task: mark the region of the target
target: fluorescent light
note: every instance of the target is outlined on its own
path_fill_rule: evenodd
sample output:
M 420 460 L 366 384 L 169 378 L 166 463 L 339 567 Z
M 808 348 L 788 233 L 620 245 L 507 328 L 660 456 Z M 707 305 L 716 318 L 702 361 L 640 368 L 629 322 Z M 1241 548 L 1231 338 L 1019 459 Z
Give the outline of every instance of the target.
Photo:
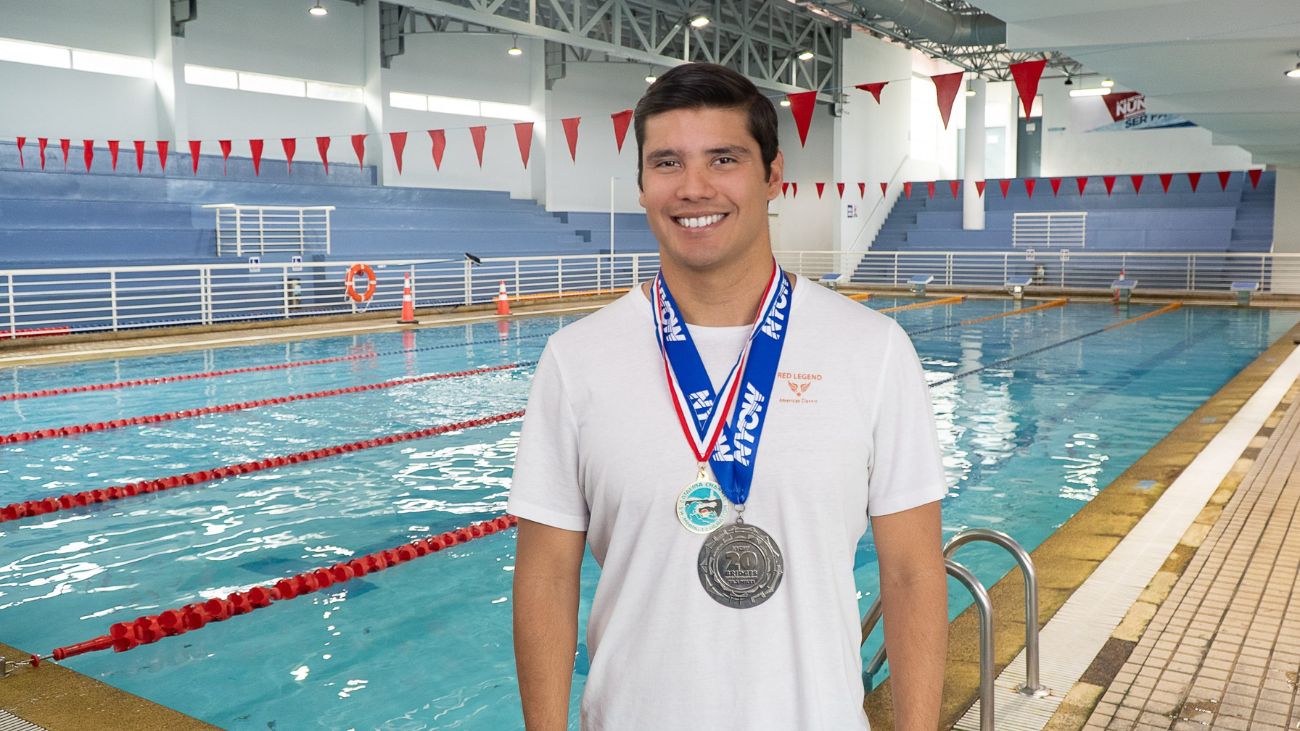
M 1079 97 L 1102 96 L 1111 93 L 1111 89 L 1104 87 L 1097 87 L 1099 88 L 1081 89 L 1074 89 L 1069 92 L 1071 97 Z
M 310 98 L 333 101 L 363 103 L 364 99 L 363 89 L 359 87 L 335 84 L 323 82 L 306 81 L 306 95 Z
M 420 94 L 414 94 L 394 91 L 390 92 L 389 105 L 396 108 L 424 111 L 428 111 L 428 100 L 427 96 Z
M 428 111 L 475 117 L 481 116 L 480 104 L 477 100 L 430 95 L 427 98 Z
M 791 101 L 787 98 L 782 98 L 779 103 L 781 107 L 787 107 L 791 106 Z
M 1115 82 L 1109 78 L 1101 80 L 1100 84 L 1102 87 L 1109 88 L 1113 87 Z
M 1284 73 L 1284 76 L 1294 79 L 1300 79 L 1300 63 L 1297 63 L 1295 67 L 1291 69 Z
M 239 89 L 238 73 L 232 70 L 188 64 L 184 65 L 184 78 L 186 83 L 190 84 L 229 89 Z
M 72 49 L 72 68 L 77 70 L 147 79 L 153 78 L 153 63 L 151 59 L 131 56 L 76 49 Z
M 706 16 L 701 14 L 694 17 L 688 23 L 693 27 L 698 29 L 709 25 L 710 19 Z
M 535 116 L 531 107 L 525 105 L 491 102 L 480 102 L 480 116 L 485 117 L 507 119 L 517 121 L 535 121 Z
M 308 11 L 311 15 L 319 17 L 324 16 L 328 14 L 328 10 L 321 5 L 319 0 L 317 0 L 316 4 Z
M 646 83 L 651 84 L 657 80 L 657 76 L 653 72 L 646 74 L 645 79 Z
M 808 50 L 804 50 L 799 53 L 797 57 L 800 61 L 807 61 L 813 59 L 815 55 L 812 51 Z
M 242 72 L 239 75 L 239 89 L 246 91 L 288 96 L 306 97 L 304 80 L 268 75 Z
M 71 68 L 68 48 L 8 39 L 0 39 L 0 61 L 6 61 L 62 68 Z

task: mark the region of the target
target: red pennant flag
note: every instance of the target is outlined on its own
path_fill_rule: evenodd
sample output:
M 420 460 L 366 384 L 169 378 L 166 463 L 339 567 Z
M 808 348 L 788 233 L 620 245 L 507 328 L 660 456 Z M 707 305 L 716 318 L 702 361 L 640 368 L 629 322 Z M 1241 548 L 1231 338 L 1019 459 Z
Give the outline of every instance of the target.
M 936 87 L 937 101 L 944 128 L 947 129 L 953 104 L 962 83 L 964 72 L 959 72 L 932 76 L 931 79 Z
M 358 161 L 359 167 L 364 167 L 364 160 L 365 142 L 367 135 L 363 133 L 359 133 L 351 135 L 351 143 Z
M 260 164 L 264 148 L 264 140 L 260 139 L 250 139 L 249 142 L 252 159 L 255 172 L 255 176 L 260 176 Z
M 859 189 L 860 194 L 860 198 L 865 198 L 865 194 L 866 184 L 865 182 L 858 182 L 857 185 Z
M 1014 79 L 1024 112 L 1026 118 L 1030 117 L 1042 73 L 1047 63 L 1046 59 L 1031 61 L 1026 61 L 1009 65 L 1009 69 Z
M 531 143 L 533 135 L 533 122 L 519 122 L 514 125 L 515 132 L 523 166 L 526 170 L 530 157 Z
M 951 180 L 949 184 L 951 192 L 953 199 L 958 198 L 959 194 L 960 185 L 960 181 L 956 180 Z
M 1004 200 L 1008 196 L 1011 183 L 1011 179 L 1001 179 L 998 181 Z
M 40 137 L 38 139 L 38 148 L 41 168 L 43 171 L 46 167 L 46 149 L 48 142 L 48 138 Z
M 160 162 L 161 169 L 165 172 L 168 157 L 169 141 L 164 140 L 156 141 L 156 147 Z
M 1173 176 L 1172 174 L 1160 174 L 1159 179 L 1164 192 L 1167 193 L 1171 183 Z
M 435 168 L 439 171 L 446 147 L 445 131 L 441 129 L 436 130 L 428 130 L 432 145 L 432 157 L 435 164 Z
M 1197 189 L 1201 176 L 1200 172 L 1186 173 L 1190 184 L 1192 192 L 1195 193 Z
M 479 167 L 482 168 L 483 153 L 485 141 L 486 126 L 471 126 L 469 130 L 475 150 L 478 161 Z
M 192 164 L 192 173 L 196 176 L 199 165 L 201 142 L 200 140 L 189 140 L 188 143 Z
M 23 148 L 27 138 L 21 136 L 16 138 L 18 152 L 20 160 L 20 168 L 25 169 L 25 161 L 23 153 Z
M 1029 198 L 1033 197 L 1035 187 L 1036 187 L 1036 178 L 1028 178 L 1024 181 L 1027 194 Z
M 791 197 L 793 198 L 797 197 L 798 184 L 792 181 L 791 186 Z
M 117 167 L 119 157 L 120 145 L 119 140 L 108 140 L 112 170 L 115 171 Z
M 319 155 L 323 165 L 325 174 L 329 175 L 329 167 L 328 152 L 332 139 L 328 136 L 317 136 L 316 141 Z
M 1130 177 L 1135 190 L 1135 194 L 1140 194 L 1141 189 L 1144 181 L 1144 175 L 1131 175 Z
M 1218 174 L 1218 178 L 1220 182 L 1221 186 L 1221 190 L 1226 191 L 1226 187 L 1228 182 L 1231 175 L 1231 171 L 1219 171 Z
M 403 162 L 403 153 L 407 138 L 407 134 L 404 130 L 400 132 L 389 132 L 390 141 L 397 168 L 398 174 L 401 175 Z
M 145 142 L 141 140 L 134 140 L 133 145 L 138 174 L 142 172 L 143 162 L 144 156 Z
M 912 183 L 909 181 L 903 183 L 903 187 L 904 193 L 906 198 L 910 200 L 911 193 L 912 187 Z
M 1103 182 L 1108 196 L 1112 195 L 1114 185 L 1116 181 L 1116 176 L 1112 175 L 1108 176 L 1103 176 Z
M 1049 183 L 1053 193 L 1053 196 L 1056 197 L 1059 191 L 1062 182 L 1062 178 L 1050 178 Z
M 1084 195 L 1085 190 L 1087 186 L 1089 180 L 1087 176 L 1081 176 L 1076 178 L 1076 184 L 1078 189 L 1079 195 Z
M 879 185 L 882 193 L 882 197 L 885 197 L 887 195 L 887 191 L 888 183 L 886 182 L 880 182 Z
M 801 147 L 805 145 L 810 125 L 812 114 L 816 104 L 816 91 L 803 92 L 787 94 L 787 98 L 790 102 L 790 109 L 794 118 L 801 143 Z
M 787 194 L 790 183 L 788 182 L 782 182 L 781 188 L 782 190 L 782 195 L 784 198 Z
M 881 102 L 881 92 L 888 82 L 876 82 L 874 83 L 867 83 L 855 85 L 855 88 L 869 92 L 878 104 Z
M 820 200 L 823 194 L 825 183 L 823 182 L 816 182 L 815 185 L 817 191 L 817 195 Z
M 633 110 L 629 109 L 612 114 L 611 117 L 613 124 L 617 150 L 621 154 L 621 149 L 633 114 Z
M 836 185 L 839 196 L 842 200 L 845 187 L 845 183 L 841 182 L 837 182 Z
M 60 147 L 62 154 L 65 171 L 67 168 L 70 149 L 70 139 L 60 139 Z
M 935 181 L 927 181 L 927 198 L 935 198 Z
M 1261 169 L 1252 169 L 1247 172 L 1253 189 L 1257 188 L 1261 178 L 1263 170 Z M 20 144 L 20 150 L 21 148 L 21 142 Z
M 223 176 L 227 175 L 227 163 L 232 150 L 232 140 L 219 140 L 219 147 L 221 151 L 223 159 Z
M 94 154 L 93 140 L 85 139 L 87 140 L 83 140 L 83 157 L 86 171 L 89 172 L 91 168 Z
M 576 163 L 576 147 L 578 139 L 578 130 L 580 122 L 580 117 L 562 118 L 563 127 L 571 156 L 571 160 Z
M 296 152 L 296 138 L 281 138 L 282 148 L 286 157 L 288 174 L 292 175 L 292 164 L 294 156 Z
M 982 197 L 984 193 L 986 186 L 986 180 L 980 180 L 975 182 L 975 188 L 976 186 L 978 196 Z

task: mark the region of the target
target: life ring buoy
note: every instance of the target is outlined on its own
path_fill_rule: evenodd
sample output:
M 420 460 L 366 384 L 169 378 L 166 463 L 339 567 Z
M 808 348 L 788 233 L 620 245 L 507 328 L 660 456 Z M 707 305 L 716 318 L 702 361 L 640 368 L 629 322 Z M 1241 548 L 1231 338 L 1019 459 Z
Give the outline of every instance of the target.
M 368 264 L 356 263 L 349 269 L 345 277 L 345 292 L 354 302 L 370 302 L 377 288 L 377 278 L 372 268 Z M 355 286 L 355 279 L 358 274 L 365 274 L 367 278 L 367 286 L 364 292 L 359 293 Z

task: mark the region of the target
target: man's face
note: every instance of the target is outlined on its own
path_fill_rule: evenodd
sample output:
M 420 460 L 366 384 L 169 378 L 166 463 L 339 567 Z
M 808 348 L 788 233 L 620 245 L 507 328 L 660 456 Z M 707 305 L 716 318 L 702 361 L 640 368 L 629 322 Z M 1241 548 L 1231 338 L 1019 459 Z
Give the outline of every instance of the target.
M 737 109 L 703 108 L 674 110 L 649 117 L 645 123 L 640 202 L 659 243 L 662 258 L 687 269 L 706 270 L 771 249 L 767 222 L 768 202 L 779 193 L 783 161 L 780 152 L 772 164 L 771 177 L 766 179 L 759 144 L 748 132 L 746 111 Z

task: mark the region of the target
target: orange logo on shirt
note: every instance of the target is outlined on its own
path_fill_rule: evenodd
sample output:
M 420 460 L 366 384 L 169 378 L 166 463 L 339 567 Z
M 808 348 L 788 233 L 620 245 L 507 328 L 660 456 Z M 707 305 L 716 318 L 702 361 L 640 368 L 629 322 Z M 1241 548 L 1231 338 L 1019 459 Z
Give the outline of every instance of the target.
M 816 398 L 809 398 L 807 394 L 815 382 L 822 380 L 822 375 L 818 373 L 786 372 L 778 372 L 778 377 L 784 380 L 789 390 L 789 394 L 783 394 L 779 401 L 783 403 L 797 403 L 804 404 L 817 402 Z

